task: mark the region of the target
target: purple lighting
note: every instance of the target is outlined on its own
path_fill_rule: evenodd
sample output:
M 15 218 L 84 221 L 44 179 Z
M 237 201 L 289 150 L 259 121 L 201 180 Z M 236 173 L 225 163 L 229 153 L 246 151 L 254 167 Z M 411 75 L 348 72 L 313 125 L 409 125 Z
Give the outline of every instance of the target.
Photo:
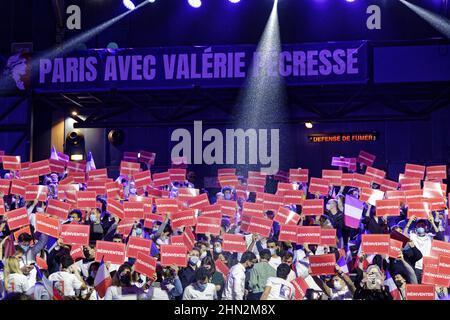
M 202 4 L 201 0 L 188 0 L 189 5 L 194 8 L 199 8 Z
M 130 10 L 134 10 L 135 8 L 135 4 L 130 0 L 123 0 L 123 4 L 126 8 Z

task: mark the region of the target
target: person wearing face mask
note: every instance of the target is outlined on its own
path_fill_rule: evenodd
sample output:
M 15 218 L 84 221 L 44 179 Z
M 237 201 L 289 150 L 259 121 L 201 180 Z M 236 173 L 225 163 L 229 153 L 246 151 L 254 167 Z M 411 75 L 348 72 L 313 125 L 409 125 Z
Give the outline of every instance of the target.
M 200 249 L 198 248 L 193 248 L 190 252 L 188 258 L 188 263 L 187 267 L 182 268 L 179 272 L 179 277 L 182 284 L 183 290 L 189 285 L 193 282 L 195 281 L 195 272 L 200 264 Z
M 357 271 L 357 275 L 355 283 L 357 284 L 356 289 L 354 295 L 354 300 L 393 300 L 389 290 L 384 284 L 385 276 L 377 265 L 370 265 L 365 272 L 358 268 Z
M 76 296 L 76 290 L 83 290 L 87 289 L 87 287 L 78 271 L 78 268 L 74 265 L 74 261 L 71 256 L 67 255 L 60 258 L 60 271 L 51 274 L 48 279 L 52 281 L 56 282 L 55 287 L 65 296 Z
M 406 286 L 407 282 L 406 279 L 406 275 L 399 272 L 400 273 L 395 274 L 394 279 L 395 284 L 399 291 L 401 300 L 405 300 L 406 298 Z
M 156 281 L 152 283 L 151 287 L 148 289 L 152 291 L 151 294 L 151 300 L 173 300 L 175 299 L 180 300 L 183 293 L 183 289 L 180 280 L 178 276 L 178 267 L 174 266 L 162 268 L 162 266 L 158 265 L 156 267 Z
M 409 234 L 410 239 L 414 244 L 417 249 L 422 253 L 422 256 L 429 256 L 431 252 L 432 242 L 434 235 L 428 232 L 426 222 L 423 220 L 416 223 L 415 230 Z M 414 267 L 418 282 L 421 283 L 422 274 L 423 270 L 423 258 L 415 263 Z M 412 216 L 405 228 L 404 234 L 408 234 L 409 229 L 412 222 L 416 220 L 416 216 Z M 433 227 L 435 232 L 438 233 L 439 231 L 437 227 L 434 223 L 432 216 L 429 220 Z
M 71 210 L 68 216 L 68 221 L 69 219 L 70 223 L 77 224 L 81 223 L 82 217 L 82 213 L 81 211 L 77 209 L 72 209 L 74 210 Z
M 217 300 L 221 300 L 225 282 L 224 277 L 224 275 L 220 272 L 216 270 L 215 263 L 212 257 L 208 256 L 202 260 L 202 262 L 201 266 L 207 269 L 209 273 L 209 278 L 211 283 L 215 285 L 216 290 L 217 294 Z
M 231 268 L 228 275 L 223 296 L 223 300 L 244 300 L 245 292 L 245 287 L 246 271 L 251 270 L 253 266 L 257 261 L 256 255 L 253 252 L 245 251 L 242 256 L 240 262 Z
M 156 239 L 156 244 L 158 245 L 169 244 L 170 242 L 170 237 L 173 233 L 173 231 L 170 225 L 166 224 L 162 232 Z M 161 230 L 161 226 L 160 229 L 157 231 Z M 157 233 L 155 236 L 156 237 Z
M 31 235 L 27 233 L 21 233 L 18 238 L 18 245 L 22 248 L 24 253 L 21 259 L 23 265 L 28 266 L 36 262 L 36 257 L 42 249 L 44 249 L 47 244 L 48 239 L 48 235 L 41 234 L 38 241 L 33 245 L 30 244 L 33 239 Z M 35 269 L 32 266 L 31 269 Z
M 210 281 L 209 271 L 205 267 L 201 267 L 196 270 L 195 277 L 195 282 L 186 287 L 183 294 L 182 300 L 217 300 L 216 288 L 214 284 L 208 282 Z
M 271 257 L 269 261 L 269 264 L 276 270 L 281 263 L 281 257 L 279 256 L 280 252 L 280 248 L 278 242 L 273 239 L 269 239 L 268 241 L 267 239 L 267 247 L 269 250 L 271 254 Z
M 263 292 L 268 279 L 276 276 L 276 270 L 268 263 L 272 255 L 270 249 L 263 249 L 260 253 L 260 262 L 256 263 L 250 272 L 249 285 L 249 293 L 247 297 L 248 300 L 260 300 L 261 296 Z
M 152 290 L 148 290 L 151 285 L 150 281 L 140 288 L 132 284 L 134 276 L 132 271 L 132 267 L 127 263 L 121 265 L 112 278 L 112 284 L 107 290 L 105 295 L 104 300 L 147 300 L 151 298 Z
M 289 265 L 282 263 L 277 268 L 276 273 L 276 277 L 268 277 L 263 294 L 261 296 L 261 300 L 295 300 L 295 291 L 294 287 L 287 279 L 289 273 L 291 269 Z
M 322 282 L 322 288 L 325 294 L 328 296 L 329 300 L 352 300 L 354 292 L 357 291 L 352 281 L 349 276 L 344 273 L 337 263 L 335 266 L 336 273 L 331 279 L 331 285 Z
M 88 276 L 86 277 L 86 281 L 87 289 L 81 292 L 81 296 L 86 300 L 103 300 L 98 295 L 94 287 L 94 281 L 97 273 L 100 266 L 100 262 L 94 262 L 89 265 L 88 271 L 87 269 Z

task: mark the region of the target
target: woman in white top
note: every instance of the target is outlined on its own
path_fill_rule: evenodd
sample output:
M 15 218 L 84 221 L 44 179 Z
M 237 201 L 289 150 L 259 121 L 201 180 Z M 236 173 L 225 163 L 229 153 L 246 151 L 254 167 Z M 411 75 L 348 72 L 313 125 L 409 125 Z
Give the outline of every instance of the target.
M 20 264 L 18 259 L 14 256 L 9 256 L 11 257 L 6 258 L 4 270 L 4 278 L 5 288 L 8 293 L 18 292 L 19 293 L 25 293 L 30 288 L 28 278 L 24 275 L 20 269 Z
M 112 280 L 113 280 L 112 286 L 108 287 L 105 295 L 104 300 L 149 300 L 153 291 L 148 290 L 150 286 L 147 282 L 143 287 L 140 288 L 135 285 L 132 285 L 132 268 L 129 264 L 124 264 L 119 267 Z

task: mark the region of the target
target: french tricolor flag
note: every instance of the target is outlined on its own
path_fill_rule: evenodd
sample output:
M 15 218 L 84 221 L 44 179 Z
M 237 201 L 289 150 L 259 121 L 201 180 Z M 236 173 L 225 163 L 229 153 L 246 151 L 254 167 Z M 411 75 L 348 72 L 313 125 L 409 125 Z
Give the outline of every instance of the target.
M 402 300 L 401 297 L 400 292 L 397 287 L 389 272 L 389 271 L 386 270 L 386 279 L 385 277 L 384 285 L 389 287 L 389 289 L 390 293 L 394 300 Z
M 345 256 L 342 256 L 337 262 L 337 263 L 341 269 L 342 271 L 343 272 L 348 274 L 349 272 L 348 266 L 347 264 L 347 260 Z
M 351 196 L 347 195 L 346 194 L 345 202 L 344 215 L 345 213 L 344 219 L 345 225 L 351 228 L 355 228 L 355 229 L 359 228 L 360 221 L 362 216 L 364 204 L 365 203 Z
M 112 279 L 110 275 L 110 273 L 105 264 L 102 257 L 102 259 L 100 265 L 95 278 L 94 281 L 94 287 L 99 297 L 102 298 L 105 296 L 107 290 L 112 284 Z
M 87 172 L 89 172 L 91 170 L 96 170 L 96 167 L 94 159 L 91 151 L 89 151 L 87 156 L 86 171 Z

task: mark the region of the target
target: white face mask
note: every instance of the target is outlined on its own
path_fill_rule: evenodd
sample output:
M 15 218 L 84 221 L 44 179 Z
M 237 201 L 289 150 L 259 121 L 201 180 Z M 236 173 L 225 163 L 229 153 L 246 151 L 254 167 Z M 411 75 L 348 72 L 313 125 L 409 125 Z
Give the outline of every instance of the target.
M 37 212 L 41 213 L 44 212 L 44 208 L 40 207 L 37 207 L 36 209 L 36 213 Z
M 334 281 L 333 284 L 334 288 L 338 291 L 341 291 L 343 288 L 342 283 L 341 285 L 340 281 Z

